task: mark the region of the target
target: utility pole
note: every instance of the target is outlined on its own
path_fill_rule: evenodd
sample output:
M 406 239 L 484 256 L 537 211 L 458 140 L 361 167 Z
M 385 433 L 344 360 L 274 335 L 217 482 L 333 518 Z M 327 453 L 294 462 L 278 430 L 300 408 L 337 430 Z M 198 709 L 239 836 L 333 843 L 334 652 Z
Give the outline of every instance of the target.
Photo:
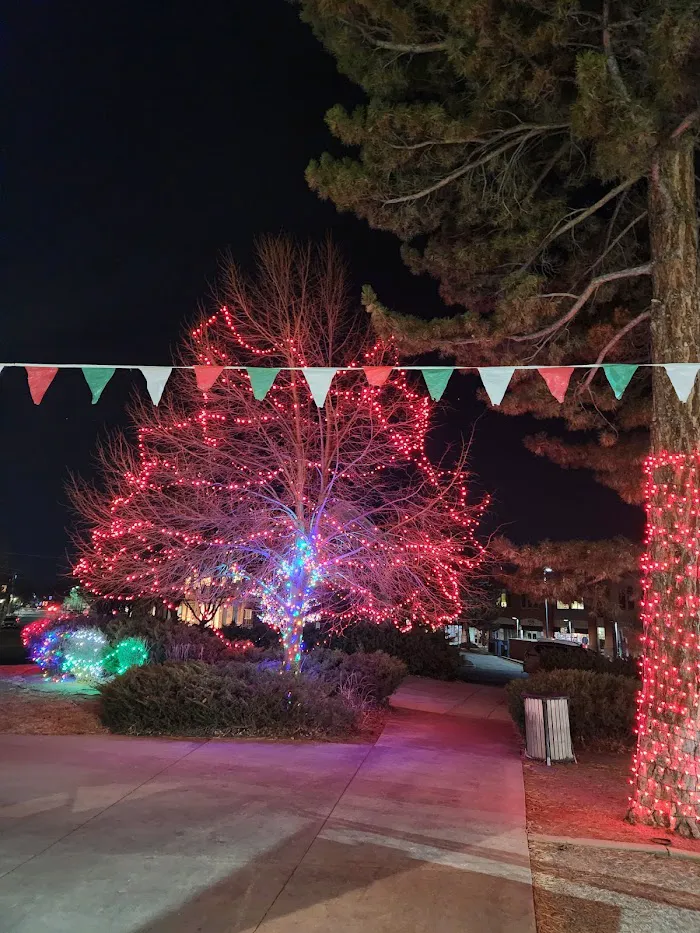
M 551 638 L 549 619 L 548 592 L 545 588 L 545 638 Z M 548 581 L 547 575 L 553 572 L 551 567 L 545 567 L 543 573 L 544 582 L 546 588 Z

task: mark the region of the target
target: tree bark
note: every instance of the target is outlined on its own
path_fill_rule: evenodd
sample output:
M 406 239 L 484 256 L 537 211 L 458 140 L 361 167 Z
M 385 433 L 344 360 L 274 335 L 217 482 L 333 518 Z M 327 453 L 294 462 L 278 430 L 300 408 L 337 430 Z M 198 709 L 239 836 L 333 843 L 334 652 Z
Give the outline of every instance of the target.
M 696 385 L 686 403 L 680 402 L 663 367 L 657 367 L 653 374 L 652 453 L 647 463 L 647 553 L 643 561 L 644 585 L 643 687 L 639 697 L 638 736 L 629 819 L 700 837 L 700 597 L 699 574 L 700 528 L 698 490 L 700 483 L 700 392 Z M 653 363 L 700 361 L 700 303 L 698 293 L 698 251 L 693 142 L 685 139 L 658 154 L 649 181 L 649 218 L 653 272 L 653 295 L 651 321 Z

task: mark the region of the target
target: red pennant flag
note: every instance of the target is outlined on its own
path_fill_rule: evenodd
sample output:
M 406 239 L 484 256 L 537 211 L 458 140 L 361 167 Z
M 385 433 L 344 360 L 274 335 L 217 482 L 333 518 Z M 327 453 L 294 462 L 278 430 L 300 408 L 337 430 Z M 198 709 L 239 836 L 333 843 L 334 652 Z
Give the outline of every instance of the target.
M 219 376 L 224 370 L 224 366 L 204 365 L 194 366 L 197 385 L 200 390 L 204 392 L 209 391 Z
M 58 371 L 58 367 L 25 366 L 29 388 L 32 399 L 35 405 L 40 405 L 45 393 Z
M 563 403 L 572 373 L 573 373 L 573 367 L 552 367 L 550 368 L 542 368 L 538 370 L 540 374 L 545 381 L 551 393 L 558 402 Z
M 393 369 L 393 366 L 365 366 L 363 369 L 369 384 L 374 387 L 380 387 L 384 385 L 388 379 Z

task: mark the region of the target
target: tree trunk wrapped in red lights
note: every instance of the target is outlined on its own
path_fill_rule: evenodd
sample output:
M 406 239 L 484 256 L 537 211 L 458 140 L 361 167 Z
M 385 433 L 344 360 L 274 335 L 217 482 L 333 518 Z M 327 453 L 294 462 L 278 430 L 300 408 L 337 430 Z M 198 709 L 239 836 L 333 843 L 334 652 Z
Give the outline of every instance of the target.
M 77 489 L 75 498 L 87 525 L 76 572 L 84 586 L 105 597 L 155 597 L 173 605 L 199 589 L 212 607 L 215 597 L 259 600 L 267 622 L 282 631 L 287 668 L 299 667 L 303 624 L 314 618 L 343 620 L 360 616 L 408 627 L 420 621 L 435 626 L 457 619 L 483 551 L 474 536 L 484 503 L 468 504 L 464 455 L 456 455 L 449 467 L 433 465 L 424 448 L 433 404 L 423 390 L 414 390 L 403 372 L 394 372 L 383 386 L 372 385 L 362 368 L 395 364 L 393 348 L 370 337 L 367 316 L 350 311 L 343 269 L 332 249 L 300 249 L 279 241 L 264 241 L 259 248 L 260 275 L 248 283 L 231 264 L 226 270 L 220 309 L 194 329 L 183 361 L 200 365 L 282 368 L 263 402 L 255 400 L 246 370 L 224 370 L 209 390 L 201 392 L 191 371 L 181 371 L 159 408 L 140 407 L 137 451 L 119 441 L 102 456 L 108 491 Z M 322 366 L 342 369 L 335 376 L 324 407 L 315 406 L 302 369 Z
M 700 392 L 696 385 L 685 404 L 679 400 L 662 368 L 654 372 L 653 397 L 652 454 L 646 463 L 647 551 L 643 564 L 645 591 L 643 617 L 645 632 L 642 691 L 639 699 L 638 735 L 629 818 L 700 838 L 700 481 Z M 695 202 L 694 153 L 692 141 L 683 140 L 657 157 L 651 174 L 649 200 L 650 227 L 654 260 L 652 319 L 653 358 L 656 363 L 700 361 L 700 297 L 698 293 L 698 241 Z

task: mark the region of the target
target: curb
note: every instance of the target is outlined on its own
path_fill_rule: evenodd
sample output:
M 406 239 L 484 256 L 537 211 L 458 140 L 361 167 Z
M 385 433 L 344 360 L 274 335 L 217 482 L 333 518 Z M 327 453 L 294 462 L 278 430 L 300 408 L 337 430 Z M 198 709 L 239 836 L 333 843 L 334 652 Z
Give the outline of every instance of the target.
M 615 841 L 598 839 L 556 836 L 534 833 L 528 833 L 528 840 L 537 843 L 595 848 L 632 852 L 643 854 L 652 854 L 658 856 L 664 854 L 669 857 L 679 859 L 700 862 L 700 852 L 697 853 L 660 844 L 629 843 L 622 841 Z

